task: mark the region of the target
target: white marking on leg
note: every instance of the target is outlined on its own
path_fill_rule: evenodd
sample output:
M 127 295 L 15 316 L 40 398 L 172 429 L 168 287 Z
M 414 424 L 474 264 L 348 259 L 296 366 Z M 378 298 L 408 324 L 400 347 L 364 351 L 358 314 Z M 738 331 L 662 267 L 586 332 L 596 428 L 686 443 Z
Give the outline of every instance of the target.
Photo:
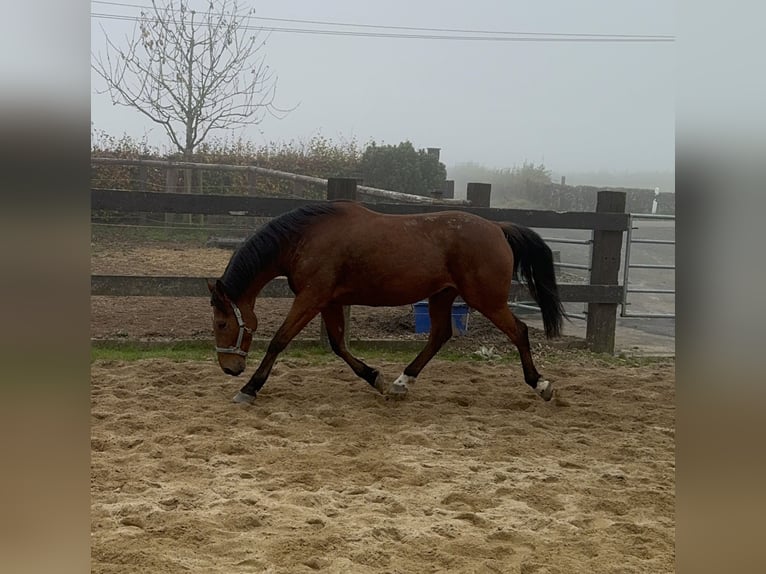
M 393 385 L 402 385 L 407 386 L 414 383 L 417 377 L 409 376 L 403 373 L 394 381 Z
M 389 389 L 389 393 L 396 394 L 403 394 L 407 393 L 410 384 L 414 384 L 416 378 L 405 374 L 402 374 L 394 381 Z
M 545 401 L 550 400 L 553 392 L 552 385 L 549 381 L 544 379 L 539 379 L 536 385 L 535 390 Z

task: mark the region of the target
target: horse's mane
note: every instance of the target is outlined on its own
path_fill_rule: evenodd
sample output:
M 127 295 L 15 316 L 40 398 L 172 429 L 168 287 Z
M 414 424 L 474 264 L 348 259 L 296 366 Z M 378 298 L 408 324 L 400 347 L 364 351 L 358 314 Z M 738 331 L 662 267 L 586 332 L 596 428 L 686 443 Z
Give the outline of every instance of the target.
M 336 213 L 339 207 L 333 203 L 319 203 L 300 207 L 271 220 L 252 235 L 239 247 L 230 260 L 221 279 L 228 297 L 236 300 L 246 291 L 256 275 L 273 263 L 278 255 L 285 246 L 294 242 L 304 229 L 318 217 Z

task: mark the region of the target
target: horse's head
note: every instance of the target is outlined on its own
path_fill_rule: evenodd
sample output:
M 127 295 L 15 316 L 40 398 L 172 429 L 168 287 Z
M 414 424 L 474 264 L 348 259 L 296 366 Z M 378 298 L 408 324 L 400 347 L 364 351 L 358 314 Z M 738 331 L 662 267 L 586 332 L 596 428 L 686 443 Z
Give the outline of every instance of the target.
M 213 328 L 216 344 L 216 350 L 219 364 L 224 372 L 230 375 L 237 376 L 243 372 L 246 366 L 246 357 L 252 341 L 252 335 L 257 327 L 257 320 L 249 305 L 238 306 L 225 292 L 223 284 L 220 280 L 214 281 L 208 280 L 208 287 L 211 293 L 211 305 L 213 309 Z

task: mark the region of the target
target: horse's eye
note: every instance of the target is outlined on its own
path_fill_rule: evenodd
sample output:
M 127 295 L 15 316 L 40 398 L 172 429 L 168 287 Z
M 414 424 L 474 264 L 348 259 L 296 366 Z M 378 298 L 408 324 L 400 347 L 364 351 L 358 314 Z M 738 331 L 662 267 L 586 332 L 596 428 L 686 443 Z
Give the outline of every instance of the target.
M 222 330 L 224 330 L 226 327 L 226 322 L 222 321 L 218 321 L 216 325 L 217 329 Z

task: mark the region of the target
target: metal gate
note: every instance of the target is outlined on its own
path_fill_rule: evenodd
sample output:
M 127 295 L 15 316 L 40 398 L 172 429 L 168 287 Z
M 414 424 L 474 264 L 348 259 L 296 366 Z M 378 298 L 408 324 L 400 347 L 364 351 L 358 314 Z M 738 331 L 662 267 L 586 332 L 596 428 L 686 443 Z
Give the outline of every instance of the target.
M 675 289 L 665 289 L 630 286 L 630 269 L 675 270 L 675 265 L 661 264 L 647 264 L 643 263 L 637 264 L 631 263 L 631 253 L 633 245 L 638 244 L 675 245 L 675 240 L 639 238 L 633 237 L 633 231 L 640 228 L 635 225 L 635 221 L 659 220 L 666 220 L 675 221 L 675 215 L 643 214 L 629 214 L 629 223 L 626 238 L 623 271 L 623 296 L 620 317 L 651 318 L 675 318 L 675 313 L 631 313 L 626 310 L 630 304 L 629 293 L 642 293 L 670 295 L 675 296 Z
M 587 264 L 580 263 L 562 262 L 555 259 L 553 264 L 556 269 L 571 269 L 587 271 L 589 275 L 591 268 L 591 248 L 593 241 L 591 232 L 591 239 L 577 239 L 557 237 L 543 237 L 544 241 L 549 244 L 565 244 L 582 245 L 588 247 L 586 256 Z M 540 312 L 540 308 L 535 301 L 512 301 L 509 306 L 516 308 Z M 587 320 L 587 312 L 577 313 L 569 311 L 565 311 L 565 317 L 583 320 Z M 520 278 L 516 275 L 514 279 L 520 282 Z
M 675 240 L 642 238 L 635 237 L 633 231 L 639 229 L 638 222 L 653 220 L 675 221 L 675 215 L 647 214 L 629 214 L 629 224 L 625 240 L 625 255 L 623 261 L 623 296 L 621 304 L 620 317 L 629 318 L 675 318 L 675 313 L 663 313 L 631 312 L 627 310 L 630 305 L 629 297 L 631 293 L 671 295 L 675 297 L 675 289 L 667 289 L 651 287 L 630 287 L 630 269 L 674 270 L 676 265 L 664 264 L 631 263 L 631 254 L 633 246 L 637 244 L 675 245 Z M 554 266 L 558 268 L 569 268 L 590 272 L 592 266 L 590 262 L 592 239 L 576 239 L 556 237 L 543 237 L 547 243 L 576 244 L 588 247 L 587 256 L 588 263 L 574 263 L 555 261 Z M 509 304 L 516 308 L 536 311 L 540 311 L 535 301 L 514 301 Z M 568 318 L 587 319 L 587 310 L 582 313 L 566 312 Z

